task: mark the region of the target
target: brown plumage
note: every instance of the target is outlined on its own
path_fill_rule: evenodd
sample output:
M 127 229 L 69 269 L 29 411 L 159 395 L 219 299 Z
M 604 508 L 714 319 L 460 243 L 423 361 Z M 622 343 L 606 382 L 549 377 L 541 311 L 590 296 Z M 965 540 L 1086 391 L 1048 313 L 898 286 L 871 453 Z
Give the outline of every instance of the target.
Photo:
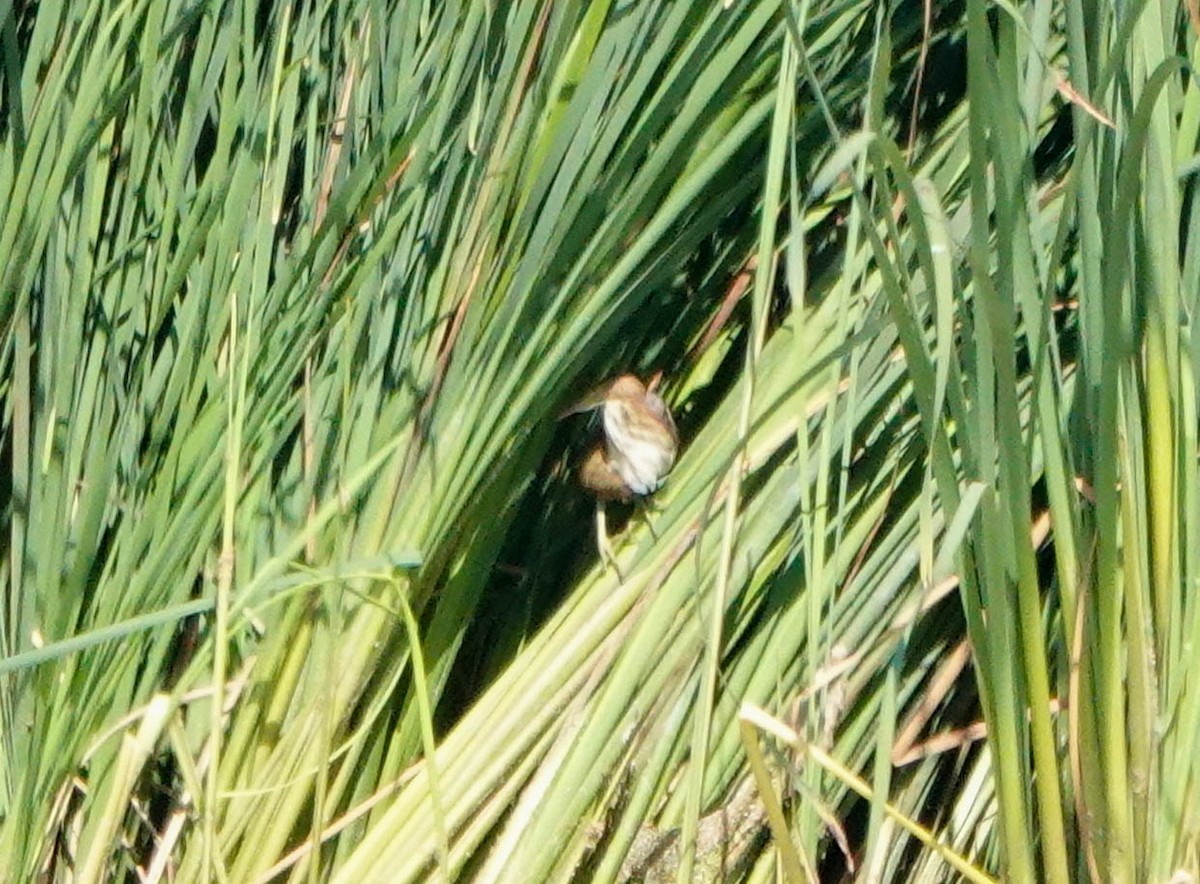
M 634 375 L 622 375 L 585 399 L 583 407 L 602 407 L 603 437 L 589 449 L 580 465 L 579 476 L 581 484 L 602 499 L 626 501 L 636 496 L 647 496 L 658 488 L 673 465 L 678 445 L 677 432 L 669 410 L 660 396 L 648 389 Z
M 597 497 L 597 539 L 602 557 L 615 563 L 607 536 L 604 505 L 608 501 L 628 502 L 636 497 L 647 496 L 659 488 L 673 465 L 678 449 L 678 435 L 670 412 L 662 398 L 633 375 L 626 374 L 597 389 L 572 410 L 579 411 L 597 407 L 602 409 L 603 436 L 588 448 L 578 467 L 577 474 L 580 484 Z
M 610 466 L 607 454 L 605 441 L 601 438 L 589 448 L 578 466 L 578 480 L 583 487 L 593 493 L 600 501 L 613 501 L 628 502 L 633 496 L 619 474 Z

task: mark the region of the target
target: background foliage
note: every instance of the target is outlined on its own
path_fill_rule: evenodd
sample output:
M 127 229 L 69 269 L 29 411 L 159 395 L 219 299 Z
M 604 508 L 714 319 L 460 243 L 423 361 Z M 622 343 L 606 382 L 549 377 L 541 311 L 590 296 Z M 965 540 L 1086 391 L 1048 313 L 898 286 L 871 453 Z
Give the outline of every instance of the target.
M 1200 107 L 1191 70 L 1200 24 L 1195 2 L 767 2 L 199 2 L 128 1 L 0 5 L 0 327 L 3 373 L 0 598 L 0 852 L 10 879 L 334 880 L 668 878 L 1070 881 L 1195 880 L 1200 854 L 1197 790 L 1200 492 L 1196 464 L 1200 201 L 1194 199 Z M 571 464 L 595 427 L 558 416 L 589 387 L 621 371 L 661 375 L 685 443 L 671 480 L 647 508 L 611 514 L 621 574 L 596 562 L 589 502 L 571 481 Z

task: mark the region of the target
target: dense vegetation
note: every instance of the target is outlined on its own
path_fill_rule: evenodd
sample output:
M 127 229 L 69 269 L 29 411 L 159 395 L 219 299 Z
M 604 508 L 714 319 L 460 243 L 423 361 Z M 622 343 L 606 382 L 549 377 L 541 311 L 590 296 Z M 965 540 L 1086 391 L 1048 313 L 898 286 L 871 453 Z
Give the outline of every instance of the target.
M 9 880 L 326 880 L 793 879 L 1194 881 L 1200 859 L 1200 594 L 1200 475 L 1197 471 L 1200 257 L 1196 4 L 857 0 L 311 2 L 63 0 L 0 7 L 0 549 L 0 857 Z M 608 508 L 619 571 L 598 560 L 589 501 L 571 472 L 597 426 L 565 411 L 596 383 L 624 372 L 656 376 L 681 428 L 682 454 L 666 486 L 644 506 Z

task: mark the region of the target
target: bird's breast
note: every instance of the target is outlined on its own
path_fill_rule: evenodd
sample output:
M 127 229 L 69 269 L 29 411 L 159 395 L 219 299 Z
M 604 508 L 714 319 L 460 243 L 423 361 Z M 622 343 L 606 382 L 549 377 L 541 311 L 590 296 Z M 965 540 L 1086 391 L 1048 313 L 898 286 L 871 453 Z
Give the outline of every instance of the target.
M 647 495 L 658 489 L 673 465 L 676 454 L 676 444 L 673 427 L 669 428 L 655 415 L 637 409 L 625 402 L 611 402 L 605 405 L 604 422 L 609 465 L 634 495 Z

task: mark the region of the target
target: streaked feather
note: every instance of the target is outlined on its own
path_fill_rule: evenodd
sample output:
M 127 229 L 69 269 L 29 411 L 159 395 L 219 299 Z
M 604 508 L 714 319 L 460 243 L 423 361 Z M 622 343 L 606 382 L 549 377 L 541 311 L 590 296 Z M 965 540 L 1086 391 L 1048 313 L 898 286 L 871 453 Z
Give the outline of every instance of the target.
M 604 439 L 588 451 L 580 465 L 578 474 L 581 484 L 603 500 L 627 500 L 634 496 L 646 496 L 660 487 L 675 461 L 678 444 L 677 430 L 666 403 L 633 375 L 623 375 L 599 388 L 579 403 L 574 410 L 600 405 Z
M 675 427 L 661 399 L 656 396 L 658 406 L 640 410 L 626 401 L 610 400 L 604 406 L 604 425 L 609 463 L 634 495 L 647 495 L 659 488 L 674 463 L 677 445 Z

